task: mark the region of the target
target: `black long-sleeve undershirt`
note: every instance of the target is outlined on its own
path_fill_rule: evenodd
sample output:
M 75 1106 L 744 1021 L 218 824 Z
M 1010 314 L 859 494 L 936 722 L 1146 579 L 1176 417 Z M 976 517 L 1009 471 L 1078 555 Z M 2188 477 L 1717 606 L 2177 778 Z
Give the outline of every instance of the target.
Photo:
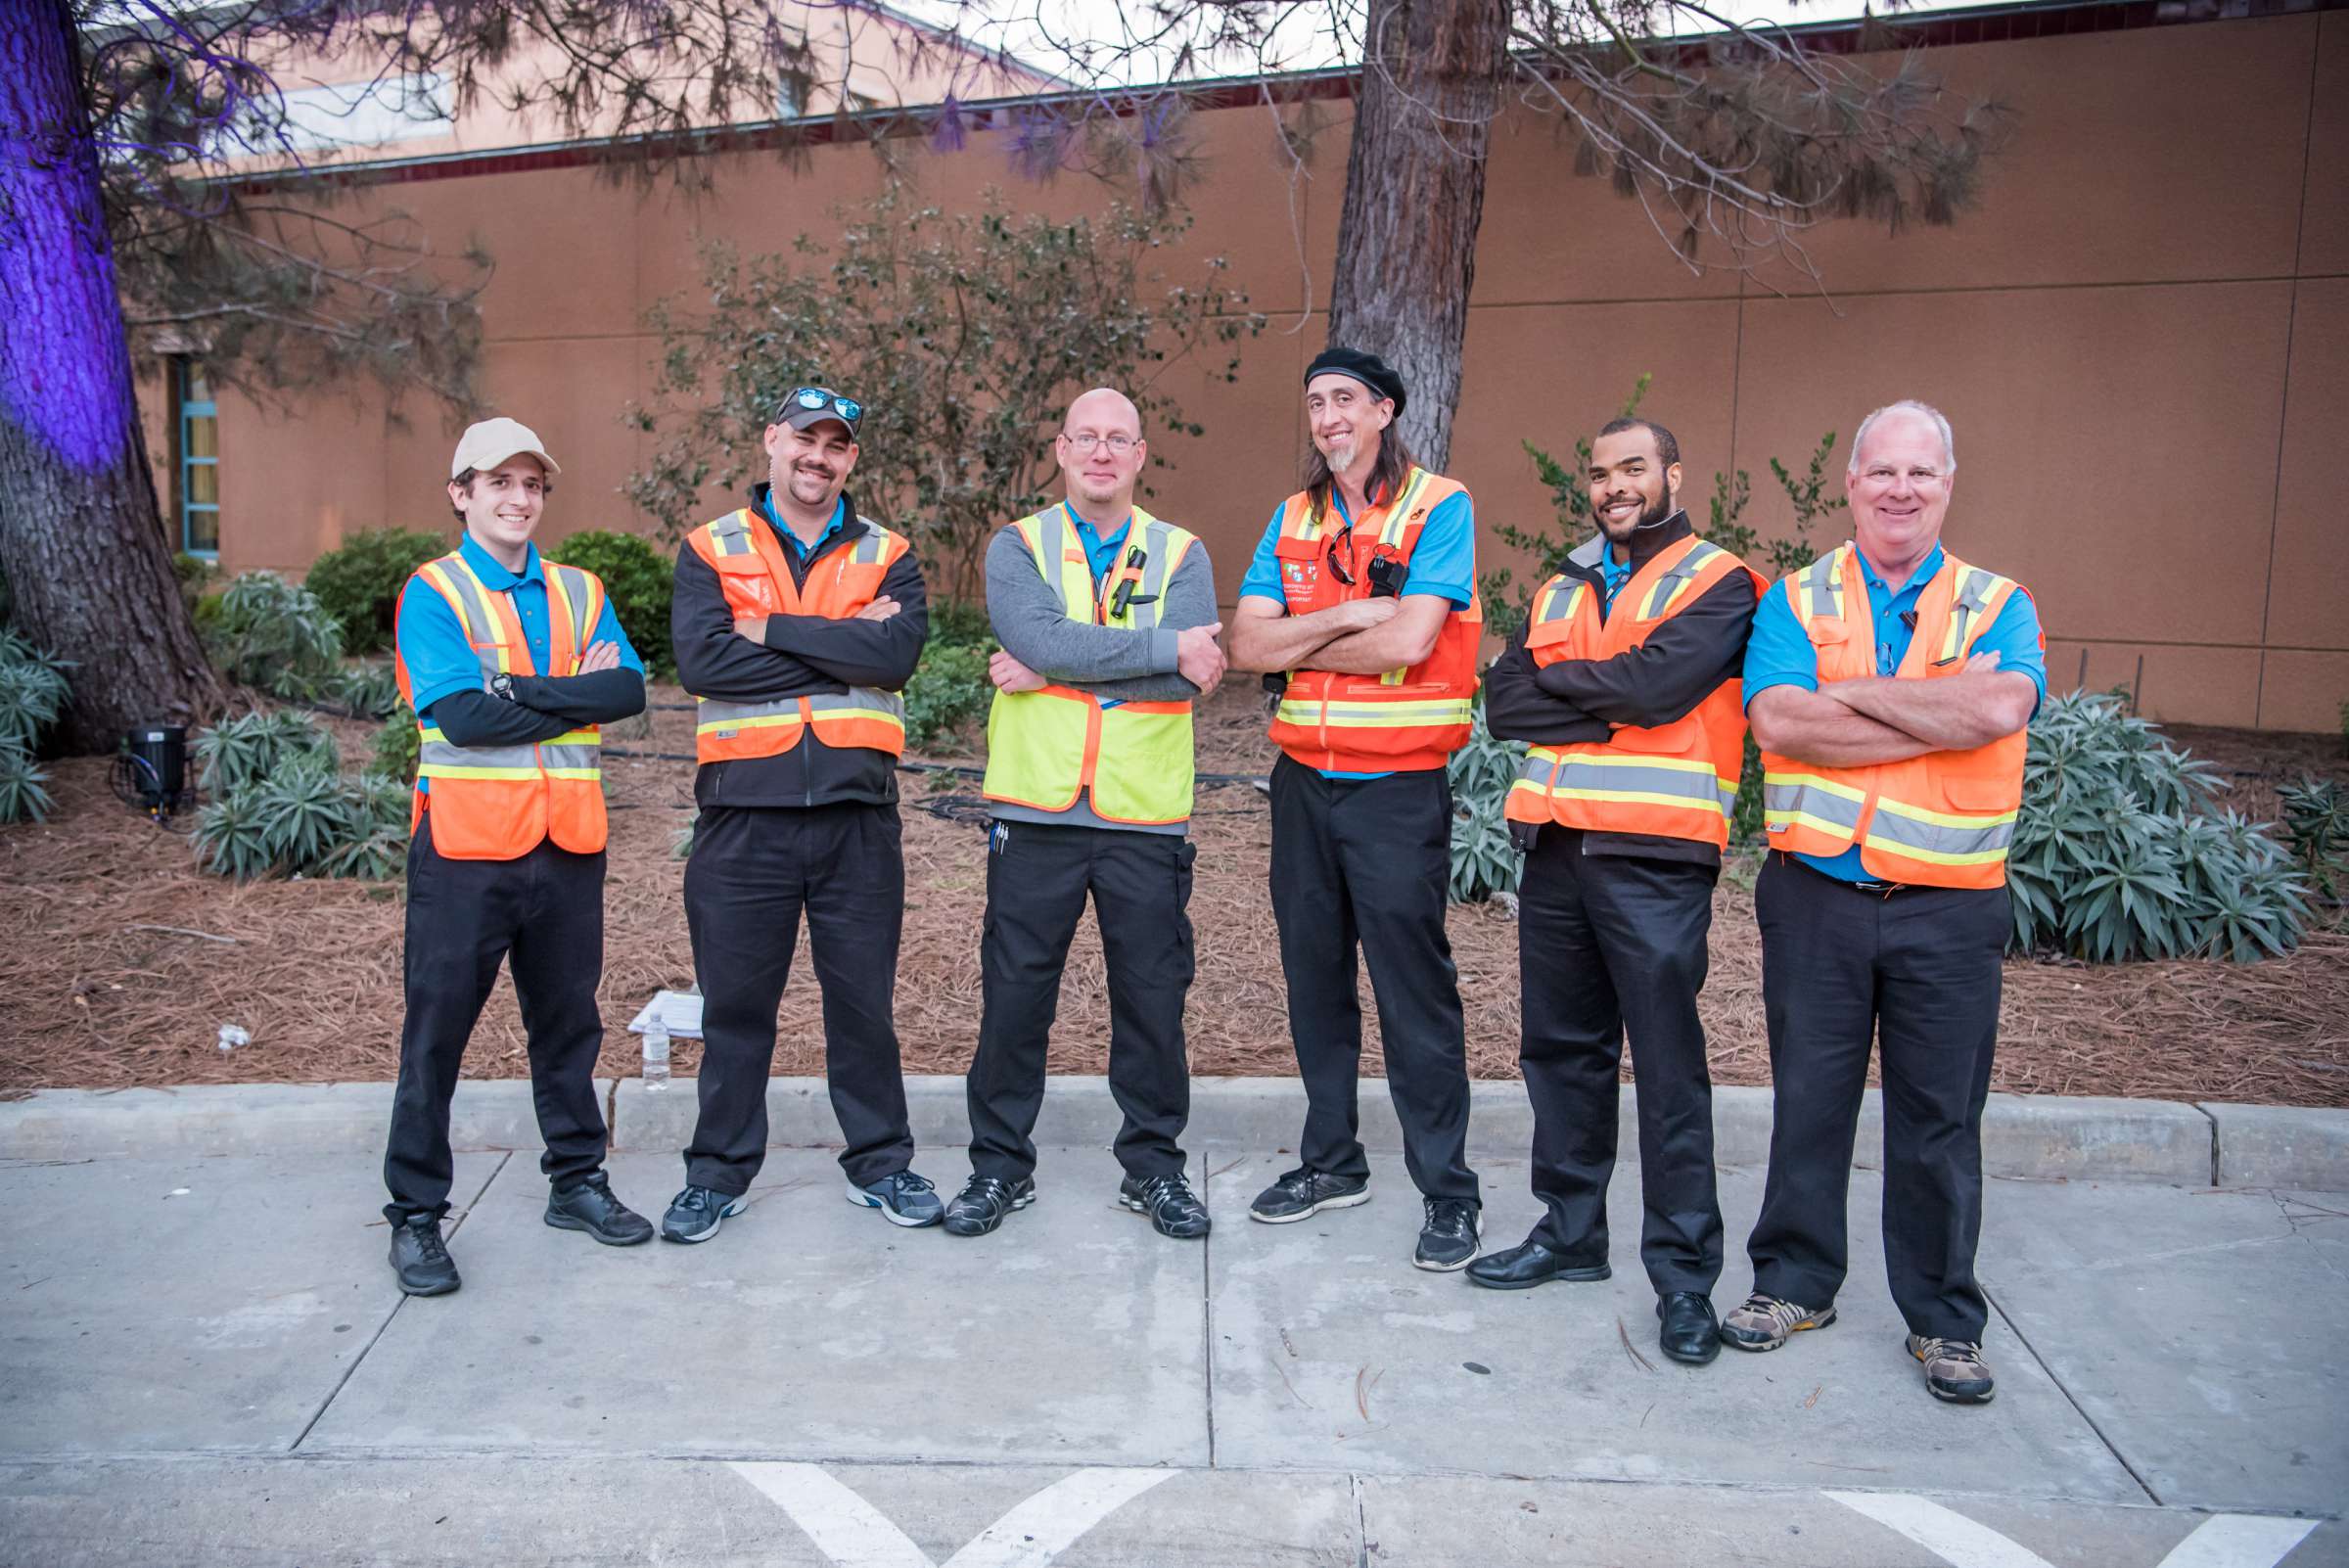
M 516 676 L 512 679 L 512 702 L 484 691 L 460 691 L 438 699 L 429 707 L 430 719 L 453 745 L 471 748 L 542 743 L 584 725 L 612 722 L 643 712 L 646 703 L 643 678 L 635 669 L 619 669 L 562 677 Z

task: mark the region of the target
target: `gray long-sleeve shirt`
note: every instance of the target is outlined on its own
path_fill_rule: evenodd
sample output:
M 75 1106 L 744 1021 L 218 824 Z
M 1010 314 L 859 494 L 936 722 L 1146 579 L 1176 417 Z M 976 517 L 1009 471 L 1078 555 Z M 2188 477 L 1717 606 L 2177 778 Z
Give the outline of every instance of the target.
M 1017 529 L 1006 527 L 992 539 L 987 559 L 988 609 L 995 636 L 1007 653 L 1047 679 L 1109 699 L 1151 702 L 1183 701 L 1197 697 L 1198 688 L 1177 672 L 1177 634 L 1184 629 L 1215 624 L 1219 619 L 1210 560 L 1203 542 L 1191 545 L 1164 589 L 1156 626 L 1144 628 L 1106 626 L 1065 614 L 1054 586 L 1046 581 Z M 998 819 L 1175 834 L 1187 833 L 1187 822 L 1149 827 L 1106 821 L 1091 809 L 1088 792 L 1060 813 L 993 802 L 992 812 Z

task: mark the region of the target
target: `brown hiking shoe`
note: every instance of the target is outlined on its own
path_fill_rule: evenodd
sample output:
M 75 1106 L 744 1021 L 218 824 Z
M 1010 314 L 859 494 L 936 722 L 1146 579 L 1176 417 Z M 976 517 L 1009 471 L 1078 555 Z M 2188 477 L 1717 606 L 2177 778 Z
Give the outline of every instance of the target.
M 1835 1310 L 1831 1305 L 1816 1311 L 1758 1291 L 1721 1321 L 1721 1339 L 1737 1349 L 1760 1353 L 1780 1348 L 1793 1333 L 1829 1326 L 1835 1319 Z
M 1994 1398 L 1995 1380 L 1976 1343 L 1913 1335 L 1909 1335 L 1906 1342 L 1910 1354 L 1923 1365 L 1927 1390 L 1937 1399 L 1950 1403 L 1986 1404 Z

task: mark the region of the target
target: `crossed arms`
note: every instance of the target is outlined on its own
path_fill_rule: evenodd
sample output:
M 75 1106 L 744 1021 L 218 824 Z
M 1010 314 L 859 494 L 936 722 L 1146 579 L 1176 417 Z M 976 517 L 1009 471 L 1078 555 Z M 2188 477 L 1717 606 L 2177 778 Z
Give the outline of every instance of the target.
M 1367 598 L 1343 602 L 1329 609 L 1299 616 L 1289 615 L 1282 600 L 1250 594 L 1238 600 L 1231 636 L 1230 666 L 1244 671 L 1285 671 L 1303 667 L 1341 673 L 1375 674 L 1419 664 L 1430 656 L 1453 603 L 1444 595 L 1406 594 L 1399 598 Z
M 2017 732 L 2029 722 L 2038 692 L 2030 675 L 2001 669 L 1998 653 L 1972 655 L 1958 675 L 1926 680 L 1871 676 L 1825 683 L 1814 692 L 1795 685 L 1771 686 L 1750 699 L 1747 715 L 1757 743 L 1766 750 L 1826 766 L 1860 766 L 1901 761 L 1933 752 L 1969 750 Z

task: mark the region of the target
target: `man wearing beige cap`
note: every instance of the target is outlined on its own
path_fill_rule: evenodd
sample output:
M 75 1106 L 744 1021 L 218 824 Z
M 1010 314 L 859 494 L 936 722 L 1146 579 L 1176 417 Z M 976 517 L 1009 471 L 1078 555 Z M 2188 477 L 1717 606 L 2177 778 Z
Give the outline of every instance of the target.
M 550 1194 L 544 1222 L 616 1246 L 649 1241 L 653 1228 L 612 1194 L 602 1168 L 608 1135 L 592 1081 L 604 1035 L 595 995 L 602 965 L 606 822 L 595 726 L 644 710 L 643 670 L 599 579 L 578 568 L 543 563 L 531 541 L 559 468 L 532 430 L 504 417 L 470 426 L 453 456 L 446 495 L 465 530 L 456 550 L 420 568 L 403 588 L 395 621 L 397 681 L 421 727 L 408 863 L 401 1058 L 385 1165 L 392 1266 L 403 1292 L 433 1296 L 457 1290 L 460 1278 L 439 1232 L 451 1189 L 450 1106 L 465 1045 L 503 962 L 510 966 L 523 1019 Z

